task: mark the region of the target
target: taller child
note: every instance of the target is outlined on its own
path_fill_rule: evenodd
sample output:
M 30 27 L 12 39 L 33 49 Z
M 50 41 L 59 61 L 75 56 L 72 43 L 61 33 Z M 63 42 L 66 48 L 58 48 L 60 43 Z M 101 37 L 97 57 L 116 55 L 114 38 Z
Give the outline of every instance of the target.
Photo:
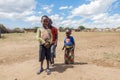
M 42 27 L 37 29 L 37 36 L 36 37 L 39 42 L 40 46 L 39 44 L 39 56 L 40 68 L 37 73 L 38 74 L 39 74 L 44 70 L 43 67 L 43 62 L 46 57 L 47 66 L 46 71 L 49 75 L 50 71 L 49 65 L 51 53 L 50 51 L 52 42 L 52 35 L 51 31 L 48 26 L 49 26 L 49 21 L 50 21 L 48 16 L 45 15 L 41 17 L 41 19 Z

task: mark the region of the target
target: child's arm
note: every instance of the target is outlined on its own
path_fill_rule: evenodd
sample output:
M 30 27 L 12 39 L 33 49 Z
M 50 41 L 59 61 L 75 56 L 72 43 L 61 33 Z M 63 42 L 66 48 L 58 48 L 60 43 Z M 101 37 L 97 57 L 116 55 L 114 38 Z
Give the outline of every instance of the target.
M 65 46 L 63 46 L 62 50 L 64 50 Z
M 75 41 L 73 37 L 72 36 L 73 48 L 74 50 L 75 48 Z
M 64 40 L 64 45 L 62 49 L 63 50 L 64 50 L 66 41 L 65 42 L 66 37 Z
M 75 44 L 74 42 L 73 49 L 75 49 Z
M 37 32 L 36 38 L 40 43 L 44 44 L 45 42 L 41 37 L 41 32 L 39 28 L 38 27 Z

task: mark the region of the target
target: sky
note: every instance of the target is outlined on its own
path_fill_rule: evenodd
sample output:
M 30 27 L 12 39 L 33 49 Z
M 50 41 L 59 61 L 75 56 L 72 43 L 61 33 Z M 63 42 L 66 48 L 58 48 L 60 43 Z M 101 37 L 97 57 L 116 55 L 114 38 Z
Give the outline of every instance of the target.
M 81 25 L 87 28 L 116 28 L 120 26 L 120 0 L 0 0 L 0 24 L 2 24 L 6 26 L 8 28 L 17 28 L 15 27 L 24 28 L 31 28 L 35 26 L 41 26 L 41 21 L 40 23 L 41 16 L 46 15 L 52 19 L 53 23 L 53 25 L 57 27 L 57 28 L 62 27 L 78 28 L 78 26 L 82 26 Z

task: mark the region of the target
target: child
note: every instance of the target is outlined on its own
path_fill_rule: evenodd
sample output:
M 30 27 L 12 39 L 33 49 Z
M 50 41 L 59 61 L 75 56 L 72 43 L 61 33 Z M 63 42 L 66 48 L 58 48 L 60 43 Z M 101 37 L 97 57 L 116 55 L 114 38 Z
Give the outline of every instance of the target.
M 65 47 L 65 55 L 64 56 L 65 64 L 73 64 L 74 62 L 74 55 L 75 43 L 74 39 L 71 35 L 70 37 L 71 34 L 71 30 L 70 29 L 66 30 L 66 36 L 64 40 L 64 45 L 62 49 L 64 50 Z
M 52 20 L 50 18 L 50 26 L 49 27 L 52 33 L 52 38 L 53 36 L 52 40 L 53 38 L 51 48 L 51 57 L 50 62 L 53 66 L 54 64 L 54 59 L 56 56 L 56 50 L 58 37 L 58 32 L 57 28 L 52 25 Z
M 48 16 L 45 15 L 41 17 L 42 28 L 38 28 L 37 32 L 37 36 L 36 37 L 40 44 L 39 48 L 40 46 L 39 51 L 39 62 L 41 62 L 40 67 L 40 68 L 37 73 L 37 74 L 41 74 L 39 73 L 43 72 L 44 68 L 43 70 L 43 62 L 46 57 L 47 63 L 47 67 L 46 71 L 48 75 L 50 72 L 49 66 L 50 56 L 51 56 L 50 53 L 51 46 L 52 40 L 52 34 L 49 28 L 48 29 L 49 24 L 49 20 Z

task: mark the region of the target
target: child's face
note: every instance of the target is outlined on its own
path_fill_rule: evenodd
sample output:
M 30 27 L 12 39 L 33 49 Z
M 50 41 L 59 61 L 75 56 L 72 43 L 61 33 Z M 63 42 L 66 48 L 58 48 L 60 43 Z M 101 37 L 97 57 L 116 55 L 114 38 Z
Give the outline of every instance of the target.
M 49 19 L 47 17 L 43 17 L 41 21 L 41 22 L 45 28 L 46 27 L 49 25 Z
M 71 35 L 70 31 L 69 33 L 66 33 L 66 35 L 67 37 Z

